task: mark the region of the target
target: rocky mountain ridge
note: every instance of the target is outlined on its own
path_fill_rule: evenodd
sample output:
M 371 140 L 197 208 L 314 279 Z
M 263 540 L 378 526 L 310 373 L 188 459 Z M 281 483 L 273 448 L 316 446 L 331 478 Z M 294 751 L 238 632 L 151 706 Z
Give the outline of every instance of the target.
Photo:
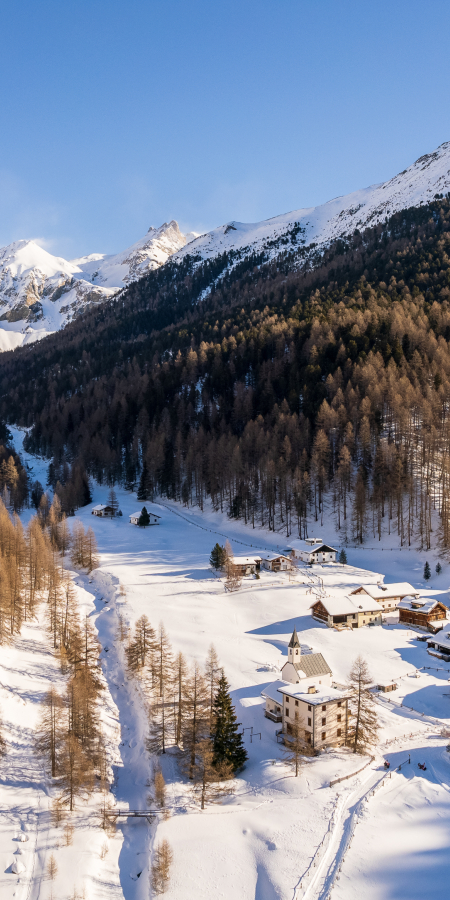
M 166 263 L 169 258 L 180 262 L 190 255 L 194 266 L 231 250 L 235 261 L 254 253 L 262 254 L 267 261 L 287 252 L 292 255 L 293 265 L 313 252 L 317 254 L 333 240 L 382 221 L 394 213 L 412 206 L 418 206 L 450 192 L 450 142 L 446 142 L 388 181 L 339 197 L 319 206 L 296 210 L 261 222 L 249 224 L 231 221 L 205 234 L 182 234 L 175 219 L 149 231 L 146 235 L 121 253 L 109 255 L 95 253 L 68 261 L 52 255 L 32 241 L 17 241 L 0 250 L 0 350 L 10 349 L 58 330 L 95 303 L 104 302 L 126 286 Z

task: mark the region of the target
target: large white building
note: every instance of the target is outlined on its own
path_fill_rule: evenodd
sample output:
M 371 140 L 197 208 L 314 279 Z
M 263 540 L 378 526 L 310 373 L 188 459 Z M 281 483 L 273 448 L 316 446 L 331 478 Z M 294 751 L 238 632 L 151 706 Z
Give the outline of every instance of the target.
M 305 540 L 292 541 L 290 545 L 294 558 L 310 564 L 317 563 L 336 562 L 336 549 L 324 543 L 321 538 L 308 538 Z

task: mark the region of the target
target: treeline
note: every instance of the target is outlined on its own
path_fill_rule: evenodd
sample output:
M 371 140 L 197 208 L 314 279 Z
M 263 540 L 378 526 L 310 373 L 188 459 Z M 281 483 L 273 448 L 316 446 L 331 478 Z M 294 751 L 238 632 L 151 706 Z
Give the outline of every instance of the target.
M 61 797 L 71 810 L 77 795 L 93 787 L 96 777 L 105 782 L 107 770 L 98 714 L 97 701 L 101 687 L 98 664 L 99 645 L 88 619 L 81 619 L 71 578 L 63 566 L 63 556 L 70 550 L 73 563 L 90 571 L 98 565 L 96 542 L 91 528 L 86 532 L 80 522 L 75 522 L 71 535 L 56 495 L 50 508 L 42 504 L 25 529 L 16 513 L 11 514 L 0 499 L 0 644 L 9 642 L 20 632 L 23 622 L 35 617 L 39 606 L 45 603 L 44 619 L 54 651 L 67 678 L 65 695 L 61 697 L 52 686 L 46 697 L 36 744 L 38 752 L 47 759 L 51 776 L 57 779 L 62 792 Z M 0 736 L 0 754 L 6 748 Z
M 59 553 L 63 556 L 70 551 L 73 564 L 90 571 L 98 565 L 97 546 L 92 528 L 85 531 L 81 522 L 74 522 L 72 535 L 56 496 L 51 506 L 42 504 L 37 516 L 33 517 L 25 529 L 16 514 L 11 515 L 0 499 L 0 644 L 8 642 L 20 632 L 22 623 L 36 614 L 37 607 L 46 593 L 53 607 L 59 623 L 62 615 L 68 628 L 67 592 L 63 586 L 63 572 L 60 567 Z M 61 645 L 55 634 L 54 647 Z M 62 605 L 66 613 L 59 612 L 55 611 Z
M 55 473 L 67 458 L 77 459 L 95 479 L 138 489 L 140 500 L 150 499 L 158 493 L 201 507 L 208 496 L 215 507 L 247 522 L 304 536 L 315 521 L 322 521 L 325 509 L 334 512 L 344 540 L 360 540 L 394 530 L 403 544 L 416 540 L 430 548 L 434 509 L 441 515 L 440 540 L 449 547 L 449 441 L 448 418 L 450 391 L 450 204 L 442 197 L 430 205 L 398 213 L 387 222 L 332 244 L 313 271 L 307 261 L 300 270 L 298 251 L 268 264 L 223 269 L 211 292 L 199 302 L 199 288 L 211 275 L 207 267 L 170 269 L 134 284 L 120 299 L 40 343 L 0 357 L 1 415 L 32 426 L 26 448 L 52 457 Z
M 77 797 L 91 792 L 97 784 L 105 792 L 109 789 L 107 758 L 99 719 L 98 700 L 102 687 L 98 660 L 100 647 L 93 628 L 86 616 L 83 620 L 77 605 L 72 582 L 64 571 L 56 566 L 46 608 L 46 623 L 52 638 L 53 645 L 67 679 L 65 691 L 61 694 L 52 687 L 46 695 L 36 738 L 36 751 L 45 760 L 49 772 L 60 792 L 58 803 L 66 806 L 72 812 Z
M 152 753 L 165 753 L 169 745 L 180 748 L 182 769 L 191 781 L 203 810 L 207 801 L 230 790 L 229 781 L 244 764 L 247 757 L 229 692 L 229 686 L 213 645 L 209 649 L 204 669 L 196 662 L 190 668 L 181 652 L 174 656 L 163 624 L 155 631 L 145 615 L 137 621 L 133 635 L 129 638 L 126 649 L 128 668 L 140 681 L 148 707 L 149 721 L 148 749 Z M 156 800 L 162 805 L 163 792 L 160 776 L 155 782 Z

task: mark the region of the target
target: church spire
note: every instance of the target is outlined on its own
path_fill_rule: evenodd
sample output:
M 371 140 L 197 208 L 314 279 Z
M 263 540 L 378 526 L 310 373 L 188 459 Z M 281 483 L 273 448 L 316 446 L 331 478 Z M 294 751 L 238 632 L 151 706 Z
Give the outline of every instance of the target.
M 288 645 L 288 662 L 295 663 L 300 661 L 301 653 L 301 649 L 300 644 L 297 633 L 296 629 L 295 627 L 292 636 Z
M 295 626 L 294 629 L 292 636 L 288 645 L 289 648 L 300 648 L 300 644 Z

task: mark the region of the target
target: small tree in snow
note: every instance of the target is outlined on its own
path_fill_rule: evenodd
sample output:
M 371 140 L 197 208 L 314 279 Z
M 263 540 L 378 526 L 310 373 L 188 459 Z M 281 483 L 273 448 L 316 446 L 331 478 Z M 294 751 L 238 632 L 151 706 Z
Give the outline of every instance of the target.
M 108 495 L 108 505 L 112 508 L 113 512 L 113 516 L 116 516 L 119 508 L 119 504 L 116 492 L 115 492 L 114 488 L 111 488 Z
M 216 543 L 211 552 L 210 559 L 210 564 L 213 569 L 218 570 L 224 567 L 226 562 L 226 555 L 225 548 L 218 543 Z
M 141 514 L 138 521 L 138 525 L 141 527 L 146 527 L 150 525 L 150 519 L 149 514 L 145 506 L 142 509 Z
M 431 572 L 430 567 L 428 562 L 427 560 L 424 567 L 424 571 L 423 576 L 426 581 L 428 581 L 431 577 Z
M 349 688 L 351 692 L 350 707 L 354 721 L 349 733 L 349 742 L 353 749 L 354 753 L 362 753 L 375 742 L 378 728 L 378 722 L 374 699 L 369 689 L 372 679 L 368 669 L 367 663 L 360 654 L 354 662 L 349 675 Z
M 284 736 L 284 744 L 283 751 L 285 760 L 294 770 L 296 778 L 298 777 L 301 767 L 302 757 L 306 755 L 310 756 L 313 752 L 312 747 L 306 743 L 305 731 L 296 720 L 289 726 L 289 730 Z
M 436 565 L 436 574 L 438 575 L 440 574 L 442 570 L 442 567 L 439 561 Z
M 345 565 L 347 564 L 347 555 L 345 549 L 341 549 L 339 556 L 339 563 Z
M 170 871 L 173 860 L 173 853 L 169 843 L 165 838 L 155 847 L 151 869 L 151 885 L 152 889 L 155 894 L 162 894 L 166 892 L 168 888 L 170 879 Z

